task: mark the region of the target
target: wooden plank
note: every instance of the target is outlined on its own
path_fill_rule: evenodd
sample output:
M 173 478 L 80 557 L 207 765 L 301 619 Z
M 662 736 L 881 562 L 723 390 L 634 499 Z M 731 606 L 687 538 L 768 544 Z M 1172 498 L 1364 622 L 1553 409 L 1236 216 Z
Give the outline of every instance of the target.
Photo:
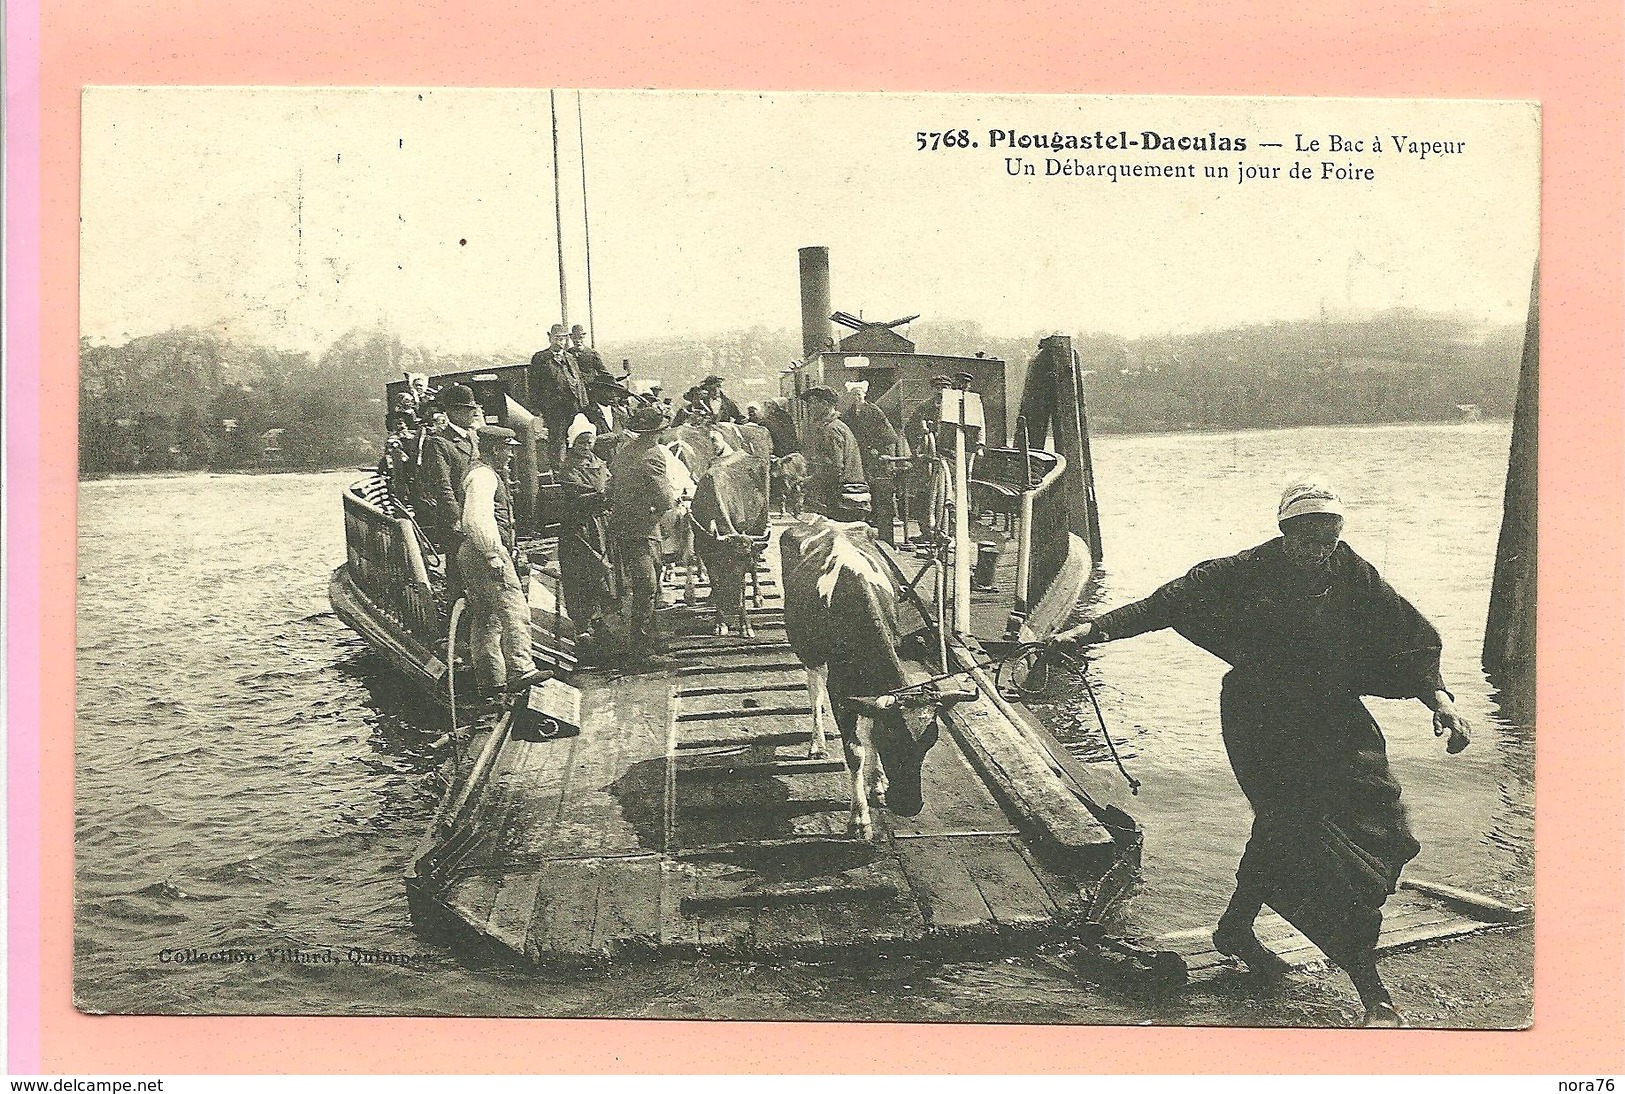
M 712 910 L 724 907 L 757 907 L 775 905 L 891 901 L 910 892 L 907 880 L 889 856 L 841 871 L 813 877 L 776 877 L 750 869 L 720 869 L 702 872 L 697 877 L 696 891 L 684 900 L 685 908 Z
M 601 880 L 601 871 L 596 864 L 588 862 L 552 862 L 543 867 L 530 931 L 525 943 L 525 953 L 535 961 L 557 956 L 585 956 L 592 953 L 593 930 L 598 903 L 597 890 Z
M 684 914 L 692 915 L 698 925 L 701 946 L 708 950 L 738 952 L 750 949 L 754 941 L 755 908 L 723 905 L 689 909 Z
M 705 709 L 705 703 L 696 701 L 715 697 L 719 703 L 728 702 L 724 697 L 746 695 L 765 692 L 800 692 L 805 694 L 805 675 L 799 673 L 793 676 L 787 675 L 782 679 L 762 682 L 754 678 L 735 685 L 703 685 L 680 687 L 675 694 L 683 700 L 684 709 Z
M 635 851 L 640 849 L 640 835 L 621 813 L 614 786 L 634 762 L 662 759 L 666 753 L 669 710 L 669 680 L 661 676 L 621 680 L 616 687 L 593 691 L 584 698 L 584 726 L 562 791 L 563 803 L 550 840 L 553 856 Z
M 661 863 L 661 881 L 659 897 L 660 940 L 663 947 L 684 946 L 697 946 L 699 942 L 698 922 L 695 917 L 683 914 L 682 899 L 695 891 L 696 881 L 692 872 L 682 863 L 666 861 Z
M 893 815 L 890 821 L 898 837 L 964 832 L 1016 832 L 1011 820 L 994 799 L 983 780 L 973 771 L 953 735 L 946 735 L 927 753 L 922 770 L 922 811 L 912 819 Z
M 748 744 L 769 747 L 801 746 L 810 748 L 810 734 L 806 732 L 771 732 L 740 733 L 730 736 L 720 736 L 712 734 L 713 727 L 702 724 L 708 735 L 697 737 L 684 737 L 676 742 L 676 748 L 686 750 L 733 747 Z
M 446 907 L 459 917 L 478 929 L 486 922 L 504 879 L 497 875 L 478 874 L 468 877 L 453 884 L 442 899 Z
M 709 660 L 706 664 L 684 665 L 675 670 L 679 677 L 716 676 L 724 674 L 743 674 L 756 677 L 765 672 L 806 671 L 799 661 L 782 657 L 761 659 L 737 656 L 728 656 Z
M 783 703 L 772 705 L 746 705 L 736 701 L 726 706 L 719 706 L 711 709 L 683 710 L 678 715 L 679 723 L 699 724 L 697 728 L 707 723 L 722 721 L 746 721 L 765 718 L 780 719 L 809 716 L 811 712 L 810 706 L 805 704 Z M 805 735 L 810 736 L 810 730 Z
M 535 911 L 538 890 L 542 880 L 540 872 L 530 871 L 526 873 L 506 876 L 497 894 L 484 927 L 485 933 L 510 950 L 520 955 L 525 954 L 530 923 Z
M 1040 749 L 999 707 L 985 698 L 956 707 L 950 718 L 951 730 L 978 771 L 995 784 L 1000 795 L 1014 807 L 1019 820 L 1034 827 L 1058 848 L 1071 854 L 1089 855 L 1114 845 L 1112 834 L 1098 822 L 1063 780 Z
M 1047 922 L 1055 916 L 1056 906 L 1019 852 L 1005 839 L 956 840 L 946 844 L 958 854 L 998 923 L 1005 926 L 1019 926 Z
M 629 947 L 646 948 L 658 946 L 662 935 L 661 921 L 662 865 L 657 858 L 603 865 L 603 881 L 599 887 L 592 942 L 592 951 L 612 955 Z
M 769 952 L 782 951 L 794 952 L 815 949 L 822 946 L 824 940 L 816 912 L 811 906 L 804 904 L 765 905 L 757 910 L 753 928 L 754 943 L 759 949 Z
M 963 929 L 989 925 L 994 918 L 980 890 L 957 854 L 937 840 L 924 839 L 899 842 L 900 864 L 928 926 L 938 929 Z
M 846 771 L 844 759 L 777 759 L 755 760 L 737 756 L 714 756 L 700 753 L 680 754 L 684 761 L 679 768 L 679 780 L 724 780 L 748 778 L 756 775 L 789 776 Z

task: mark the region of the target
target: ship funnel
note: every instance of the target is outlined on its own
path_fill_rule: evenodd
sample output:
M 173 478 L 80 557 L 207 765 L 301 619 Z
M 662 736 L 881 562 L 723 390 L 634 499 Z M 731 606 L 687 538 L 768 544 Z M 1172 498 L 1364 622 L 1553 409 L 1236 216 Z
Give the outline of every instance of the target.
M 811 246 L 798 249 L 802 324 L 802 347 L 803 359 L 809 359 L 822 351 L 834 349 L 833 331 L 830 320 L 832 306 L 831 301 L 828 247 Z

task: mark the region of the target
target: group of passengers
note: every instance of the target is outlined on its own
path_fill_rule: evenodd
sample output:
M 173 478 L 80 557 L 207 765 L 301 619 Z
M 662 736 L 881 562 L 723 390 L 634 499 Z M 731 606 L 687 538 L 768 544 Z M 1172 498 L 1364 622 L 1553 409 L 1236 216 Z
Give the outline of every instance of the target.
M 581 326 L 552 325 L 548 346 L 531 357 L 527 379 L 529 406 L 509 413 L 537 418 L 546 434 L 540 447 L 557 489 L 546 491 L 547 523 L 558 522 L 560 589 L 584 656 L 620 650 L 630 661 L 660 653 L 656 623 L 661 525 L 680 501 L 671 482 L 670 454 L 657 443 L 667 426 L 750 422 L 770 426 L 753 403 L 745 413 L 723 389 L 723 377 L 710 375 L 686 393 L 683 406 L 675 410 L 656 385 L 639 395 L 606 370 Z M 466 596 L 478 676 L 485 692 L 520 691 L 546 676 L 531 659 L 526 584 L 530 563 L 517 547 L 509 465 L 523 443 L 514 429 L 484 424 L 486 415 L 469 386 L 453 383 L 436 392 L 416 374 L 389 407 L 387 448 L 380 467 L 397 510 L 413 518 L 431 549 L 430 565 L 446 579 L 449 597 Z M 933 453 L 938 399 L 928 399 L 908 420 L 900 433 L 869 399 L 867 382 L 851 381 L 843 399 L 821 385 L 803 391 L 799 446 L 805 466 L 806 508 L 842 520 L 868 520 L 886 542 L 896 542 L 894 497 L 902 486 L 900 472 L 912 452 Z M 933 378 L 938 389 L 952 386 L 946 376 Z M 932 509 L 920 496 L 918 513 Z
M 601 357 L 586 344 L 586 330 L 553 325 L 548 347 L 534 354 L 528 371 L 529 408 L 546 432 L 542 446 L 556 488 L 547 494 L 559 531 L 558 559 L 563 598 L 577 631 L 577 650 L 593 653 L 601 623 L 619 607 L 620 645 L 630 660 L 659 653 L 654 620 L 658 587 L 659 527 L 679 501 L 672 487 L 667 453 L 657 445 L 661 431 L 678 419 L 695 425 L 746 420 L 715 375 L 697 384 L 676 416 L 657 386 L 638 396 L 604 368 Z M 514 429 L 484 424 L 486 414 L 467 385 L 455 383 L 434 391 L 423 376 L 411 376 L 408 387 L 393 398 L 388 417 L 388 437 L 380 467 L 396 511 L 412 518 L 431 549 L 429 565 L 446 580 L 449 598 L 466 597 L 477 676 L 485 693 L 518 692 L 547 677 L 530 656 L 530 612 L 524 590 L 530 564 L 516 542 L 510 462 L 523 443 Z

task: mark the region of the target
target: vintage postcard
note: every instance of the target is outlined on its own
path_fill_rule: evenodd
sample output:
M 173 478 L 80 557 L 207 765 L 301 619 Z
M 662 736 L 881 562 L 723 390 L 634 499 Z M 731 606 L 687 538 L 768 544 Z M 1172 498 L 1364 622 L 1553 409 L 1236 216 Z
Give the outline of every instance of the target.
M 447 1015 L 1137 1025 L 1527 1027 L 1533 1008 L 1534 657 L 1540 110 L 1533 102 L 357 88 L 90 87 L 82 96 L 73 1000 L 88 1014 Z

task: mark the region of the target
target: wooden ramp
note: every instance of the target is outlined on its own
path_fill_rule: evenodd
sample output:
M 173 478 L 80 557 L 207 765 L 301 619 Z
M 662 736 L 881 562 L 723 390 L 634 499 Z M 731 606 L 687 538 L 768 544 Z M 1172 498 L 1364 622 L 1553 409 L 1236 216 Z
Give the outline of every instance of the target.
M 1530 914 L 1526 908 L 1509 906 L 1491 898 L 1452 887 L 1419 880 L 1407 880 L 1385 904 L 1382 928 L 1377 949 L 1379 954 L 1400 950 L 1427 942 L 1458 937 L 1527 922 Z M 1190 982 L 1208 980 L 1223 973 L 1245 967 L 1237 960 L 1218 953 L 1212 946 L 1213 925 L 1170 933 L 1156 940 L 1156 949 L 1178 953 L 1184 961 Z M 1259 917 L 1254 931 L 1262 943 L 1297 968 L 1313 967 L 1326 961 L 1323 954 L 1304 936 L 1274 912 L 1267 911 Z
M 775 545 L 766 552 L 752 638 L 709 636 L 709 614 L 672 606 L 663 615 L 675 633 L 668 664 L 643 672 L 578 671 L 584 720 L 579 736 L 534 742 L 498 736 L 488 768 L 459 814 L 441 818 L 409 879 L 416 909 L 478 935 L 509 955 L 535 962 L 599 960 L 641 952 L 717 951 L 806 957 L 843 949 L 926 949 L 1074 925 L 1099 905 L 1101 883 L 1125 853 L 1022 733 L 1008 727 L 1006 706 L 985 696 L 960 706 L 922 767 L 923 810 L 910 819 L 874 807 L 875 838 L 849 838 L 850 783 L 836 737 L 827 756 L 810 756 L 811 726 L 804 672 L 785 641 Z

